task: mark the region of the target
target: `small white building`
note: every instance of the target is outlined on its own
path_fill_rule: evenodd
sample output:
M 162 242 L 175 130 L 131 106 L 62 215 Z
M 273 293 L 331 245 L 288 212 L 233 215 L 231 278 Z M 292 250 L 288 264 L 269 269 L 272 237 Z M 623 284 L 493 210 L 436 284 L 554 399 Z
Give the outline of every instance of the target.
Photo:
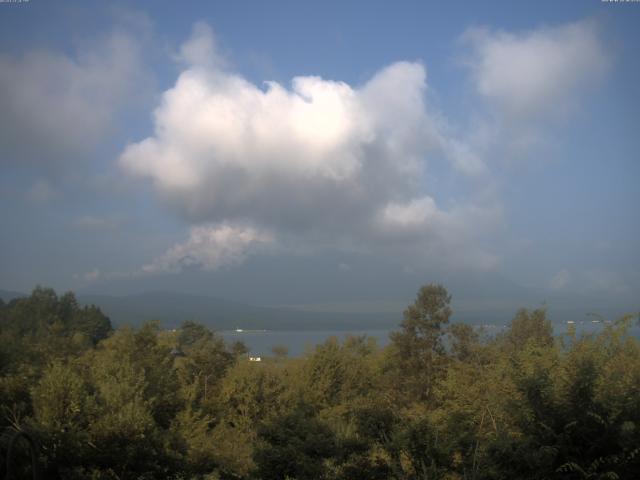
M 249 361 L 254 362 L 261 362 L 261 357 L 249 357 Z

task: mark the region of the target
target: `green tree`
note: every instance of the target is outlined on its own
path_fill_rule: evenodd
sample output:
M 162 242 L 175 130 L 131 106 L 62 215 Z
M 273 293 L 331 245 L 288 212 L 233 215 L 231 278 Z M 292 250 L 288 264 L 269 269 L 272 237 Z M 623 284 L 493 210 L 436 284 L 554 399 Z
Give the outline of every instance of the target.
M 546 317 L 546 309 L 538 309 L 531 311 L 524 309 L 520 309 L 512 321 L 510 327 L 505 336 L 505 340 L 508 346 L 514 350 L 518 350 L 522 348 L 529 342 L 539 346 L 548 346 L 554 343 L 553 330 L 551 323 Z
M 256 477 L 262 480 L 280 480 L 288 478 L 299 480 L 321 480 L 326 478 L 327 469 L 324 461 L 337 453 L 335 436 L 331 430 L 321 422 L 307 409 L 301 406 L 292 412 L 265 423 L 258 430 L 258 446 L 253 457 L 256 464 Z
M 452 312 L 449 306 L 451 297 L 443 286 L 435 284 L 429 284 L 421 288 L 413 305 L 409 306 L 404 312 L 404 318 L 400 325 L 401 330 L 397 332 L 392 332 L 390 336 L 392 344 L 392 359 L 396 368 L 396 373 L 403 382 L 402 388 L 415 397 L 423 400 L 429 398 L 435 379 L 442 371 L 444 364 L 445 352 L 442 339 L 444 332 L 443 327 L 448 323 Z
M 190 396 L 194 407 L 211 404 L 219 392 L 220 384 L 227 370 L 232 367 L 236 360 L 236 353 L 228 349 L 222 338 L 214 333 L 204 326 L 195 322 L 187 321 L 182 324 L 177 337 L 178 346 L 185 356 L 176 360 L 175 364 L 177 373 L 183 386 L 188 389 L 195 385 L 195 395 Z
M 84 380 L 72 365 L 56 360 L 46 368 L 40 381 L 32 390 L 32 396 L 36 428 L 39 434 L 47 477 L 65 476 L 65 466 L 82 464 L 91 450 L 88 428 L 94 417 L 93 399 Z
M 461 361 L 469 361 L 476 356 L 479 346 L 479 335 L 471 325 L 460 323 L 455 323 L 449 326 L 448 332 L 450 339 L 450 345 L 451 355 Z

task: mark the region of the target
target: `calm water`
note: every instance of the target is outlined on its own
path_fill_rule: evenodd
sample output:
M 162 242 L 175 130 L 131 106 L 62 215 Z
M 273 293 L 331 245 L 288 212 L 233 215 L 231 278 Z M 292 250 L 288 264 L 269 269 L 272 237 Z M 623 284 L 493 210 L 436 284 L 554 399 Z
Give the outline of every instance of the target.
M 393 329 L 377 329 L 372 330 L 356 330 L 352 331 L 336 330 L 305 330 L 261 331 L 245 331 L 240 333 L 235 331 L 225 331 L 219 332 L 226 341 L 243 341 L 253 356 L 272 356 L 271 350 L 273 346 L 282 345 L 288 347 L 290 356 L 296 356 L 301 355 L 316 345 L 323 343 L 330 337 L 336 337 L 342 341 L 347 335 L 374 337 L 380 347 L 389 343 L 389 334 Z M 577 334 L 594 333 L 604 329 L 604 323 L 579 322 L 575 324 Z M 505 329 L 505 325 L 484 325 L 486 335 L 495 335 Z M 555 335 L 566 333 L 568 325 L 564 323 L 554 324 L 554 331 Z M 640 327 L 636 322 L 629 332 L 636 338 L 640 338 Z
M 272 347 L 278 345 L 286 346 L 289 350 L 289 356 L 297 356 L 303 354 L 307 349 L 311 349 L 316 345 L 323 343 L 329 338 L 335 336 L 341 341 L 349 335 L 354 336 L 360 336 L 364 335 L 375 338 L 380 346 L 387 345 L 390 330 L 358 330 L 354 331 L 334 330 L 319 330 L 297 331 L 290 330 L 276 331 L 247 331 L 240 333 L 233 331 L 225 331 L 219 332 L 226 341 L 243 341 L 253 356 L 271 356 Z

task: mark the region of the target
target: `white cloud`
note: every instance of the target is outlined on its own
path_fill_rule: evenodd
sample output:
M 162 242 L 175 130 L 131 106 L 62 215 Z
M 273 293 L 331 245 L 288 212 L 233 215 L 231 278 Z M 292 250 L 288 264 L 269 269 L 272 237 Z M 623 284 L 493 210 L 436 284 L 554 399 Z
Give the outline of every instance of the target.
M 151 263 L 143 267 L 143 273 L 176 273 L 189 268 L 202 268 L 206 270 L 212 270 L 222 267 L 241 263 L 251 254 L 271 249 L 274 244 L 273 237 L 268 233 L 251 227 L 226 224 L 214 226 L 198 226 L 192 227 L 188 238 L 185 242 L 177 244 Z
M 571 23 L 513 33 L 482 27 L 469 29 L 461 37 L 465 65 L 471 74 L 471 87 L 481 102 L 476 110 L 471 109 L 466 126 L 467 134 L 445 143 L 445 148 L 455 168 L 462 173 L 485 179 L 495 172 L 495 168 L 515 160 L 530 160 L 550 157 L 556 141 L 562 141 L 557 129 L 588 100 L 587 95 L 608 69 L 610 58 L 598 22 L 588 19 Z
M 638 279 L 638 274 L 632 270 L 620 271 L 607 270 L 595 268 L 570 272 L 566 269 L 562 269 L 553 276 L 549 282 L 550 289 L 559 290 L 566 289 L 570 286 L 575 291 L 582 291 L 597 295 L 603 294 L 610 295 L 628 295 L 634 293 L 634 286 L 637 291 Z
M 598 26 L 594 21 L 585 20 L 556 27 L 542 28 L 522 34 L 515 34 L 485 29 L 473 29 L 466 32 L 463 38 L 472 50 L 468 63 L 472 71 L 477 92 L 498 108 L 502 114 L 517 120 L 534 119 L 551 114 L 563 114 L 581 88 L 603 73 L 608 63 L 607 54 L 598 33 Z
M 566 287 L 569 283 L 571 279 L 571 275 L 567 269 L 563 269 L 559 271 L 550 279 L 549 284 L 550 288 L 556 290 L 560 290 Z
M 209 25 L 203 22 L 198 22 L 194 25 L 191 38 L 181 46 L 181 47 L 176 59 L 190 67 L 203 68 L 221 68 L 225 66 L 227 62 L 220 53 L 215 36 Z
M 444 245 L 475 241 L 477 234 L 463 225 L 480 225 L 465 215 L 487 214 L 493 221 L 481 229 L 495 226 L 494 206 L 443 210 L 424 190 L 429 154 L 454 155 L 462 171 L 475 172 L 483 170 L 483 163 L 458 142 L 445 136 L 425 102 L 426 72 L 421 63 L 398 62 L 383 68 L 361 87 L 313 76 L 293 78 L 290 90 L 275 82 L 265 82 L 262 88 L 221 67 L 211 31 L 200 23 L 182 50 L 181 59 L 188 65 L 172 88 L 166 91 L 154 113 L 155 135 L 125 147 L 119 163 L 130 175 L 150 179 L 165 202 L 193 223 L 226 222 L 265 226 L 283 239 L 319 245 L 356 245 L 366 249 L 388 244 L 389 237 L 399 238 L 426 256 L 431 249 L 424 243 L 437 242 L 440 256 L 450 252 Z M 476 264 L 488 265 L 487 258 L 478 245 L 469 245 L 461 259 L 478 254 L 484 259 Z
M 76 280 L 82 280 L 87 283 L 92 283 L 96 281 L 103 276 L 98 268 L 94 268 L 94 269 L 88 272 L 81 274 L 76 273 L 71 276 Z
M 250 215 L 257 212 L 275 222 L 289 222 L 308 217 L 305 208 L 315 210 L 312 221 L 319 222 L 318 214 L 334 216 L 334 212 L 322 211 L 320 207 L 329 196 L 361 208 L 371 201 L 373 188 L 394 189 L 383 194 L 407 195 L 421 173 L 423 156 L 429 147 L 430 132 L 421 119 L 424 115 L 421 93 L 424 88 L 424 68 L 418 64 L 398 63 L 381 72 L 359 92 L 340 82 L 325 81 L 317 77 L 298 77 L 293 80 L 291 92 L 275 83 L 268 83 L 263 91 L 241 77 L 216 71 L 188 70 L 181 75 L 175 87 L 165 93 L 162 104 L 155 112 L 156 135 L 126 148 L 120 163 L 132 174 L 151 177 L 160 193 L 193 220 L 207 219 L 220 220 L 229 215 Z
M 384 234 L 403 236 L 407 231 L 414 232 L 418 232 L 428 230 L 440 213 L 433 198 L 429 197 L 421 197 L 423 198 L 414 199 L 407 203 L 389 203 L 379 212 L 378 223 L 378 227 Z
M 84 276 L 85 280 L 89 281 L 93 281 L 97 280 L 100 276 L 100 270 L 96 268 L 91 271 L 86 273 Z
M 15 164 L 27 162 L 44 165 L 81 157 L 95 146 L 111 128 L 115 112 L 131 99 L 132 94 L 140 89 L 144 78 L 138 41 L 123 29 L 117 29 L 99 42 L 85 45 L 73 56 L 47 50 L 31 50 L 19 57 L 0 54 L 0 142 L 3 146 L 2 161 Z

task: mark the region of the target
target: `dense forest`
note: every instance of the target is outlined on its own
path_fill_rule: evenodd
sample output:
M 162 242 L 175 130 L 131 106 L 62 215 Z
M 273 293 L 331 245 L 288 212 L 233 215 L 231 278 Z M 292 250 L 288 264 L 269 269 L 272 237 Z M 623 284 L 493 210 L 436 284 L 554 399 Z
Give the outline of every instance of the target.
M 0 303 L 0 448 L 4 459 L 11 439 L 21 430 L 37 443 L 41 479 L 259 479 L 263 480 L 504 479 L 640 479 L 640 341 L 627 333 L 634 317 L 619 318 L 597 334 L 578 336 L 574 330 L 555 338 L 544 310 L 518 311 L 507 330 L 494 337 L 468 325 L 450 323 L 450 296 L 441 285 L 424 285 L 385 348 L 379 348 L 371 338 L 330 339 L 301 357 L 289 358 L 285 348 L 275 348 L 273 357 L 251 363 L 242 343 L 228 344 L 206 327 L 187 321 L 177 330 L 164 330 L 154 321 L 137 328 L 122 327 L 114 331 L 108 318 L 97 307 L 81 307 L 71 292 L 58 297 L 53 290 L 37 287 L 29 297 Z M 31 478 L 27 442 L 17 440 L 9 467 L 2 463 L 2 477 L 10 467 L 16 478 Z

